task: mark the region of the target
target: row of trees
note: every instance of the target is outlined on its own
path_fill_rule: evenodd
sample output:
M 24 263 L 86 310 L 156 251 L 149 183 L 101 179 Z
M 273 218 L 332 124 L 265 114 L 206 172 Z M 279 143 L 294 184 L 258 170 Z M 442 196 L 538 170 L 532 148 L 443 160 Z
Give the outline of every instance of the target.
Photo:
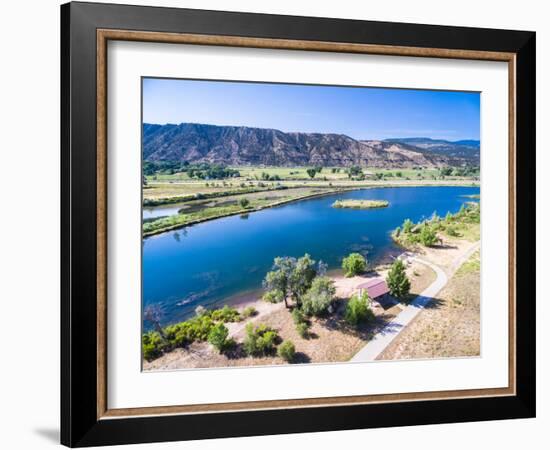
M 192 164 L 186 161 L 181 162 L 177 161 L 144 161 L 142 169 L 143 175 L 147 176 L 151 176 L 159 174 L 164 174 L 171 175 L 175 173 L 187 173 L 189 177 L 200 179 L 224 179 L 228 178 L 239 177 L 240 173 L 238 170 L 229 168 L 227 166 L 220 164 L 200 163 Z

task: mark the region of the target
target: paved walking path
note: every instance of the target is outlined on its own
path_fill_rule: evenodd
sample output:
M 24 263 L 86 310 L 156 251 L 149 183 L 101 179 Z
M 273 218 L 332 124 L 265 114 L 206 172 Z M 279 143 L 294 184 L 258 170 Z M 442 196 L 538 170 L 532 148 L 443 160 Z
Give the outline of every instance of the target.
M 356 354 L 352 357 L 351 362 L 365 362 L 375 360 L 387 347 L 395 338 L 422 310 L 442 289 L 447 284 L 448 278 L 445 272 L 439 267 L 429 262 L 416 257 L 408 258 L 414 260 L 431 268 L 436 274 L 436 280 L 418 296 L 400 313 L 393 319 L 378 333 Z M 479 249 L 479 242 L 470 247 L 467 252 L 455 261 L 452 268 L 453 272 L 457 270 L 464 262 L 468 260 L 473 253 Z

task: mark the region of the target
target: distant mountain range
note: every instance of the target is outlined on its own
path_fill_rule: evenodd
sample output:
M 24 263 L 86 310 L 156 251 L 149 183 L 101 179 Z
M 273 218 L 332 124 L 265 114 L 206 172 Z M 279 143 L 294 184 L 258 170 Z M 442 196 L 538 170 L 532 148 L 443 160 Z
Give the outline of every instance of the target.
M 191 123 L 161 125 L 155 124 L 143 124 L 143 156 L 145 160 L 156 161 L 181 161 L 217 163 L 227 165 L 306 166 L 315 165 L 348 167 L 354 165 L 374 167 L 397 167 L 404 168 L 416 166 L 432 167 L 474 165 L 479 166 L 480 142 L 475 140 L 447 141 L 419 137 L 378 140 L 357 140 L 342 134 L 320 133 L 284 132 L 280 130 L 234 126 L 221 126 Z

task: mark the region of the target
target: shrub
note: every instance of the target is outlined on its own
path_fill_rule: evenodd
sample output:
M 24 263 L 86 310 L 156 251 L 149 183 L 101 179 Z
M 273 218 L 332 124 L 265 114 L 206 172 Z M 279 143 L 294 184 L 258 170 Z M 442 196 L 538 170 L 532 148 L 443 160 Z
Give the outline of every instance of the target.
M 250 201 L 246 198 L 241 198 L 239 202 L 240 206 L 243 208 L 248 208 L 250 204 Z
M 296 325 L 296 331 L 298 332 L 299 336 L 305 339 L 306 338 L 309 336 L 309 324 L 306 322 L 301 322 Z
M 286 340 L 288 341 L 285 341 L 278 347 L 277 352 L 278 356 L 285 360 L 285 361 L 290 362 L 294 359 L 296 353 L 294 344 L 290 341 Z
M 346 306 L 344 317 L 347 323 L 351 325 L 356 326 L 363 322 L 367 322 L 373 319 L 374 315 L 372 311 L 369 306 L 370 300 L 366 292 L 360 296 L 355 294 L 350 298 Z
M 294 308 L 291 313 L 292 317 L 293 320 L 296 325 L 301 323 L 305 322 L 305 317 L 302 311 L 298 308 Z
M 150 361 L 159 357 L 162 353 L 165 344 L 160 334 L 156 331 L 152 331 L 147 333 L 143 334 L 142 339 L 142 344 L 143 358 Z
M 450 225 L 448 227 L 447 225 L 446 231 L 445 229 L 446 234 L 452 237 L 459 237 L 460 235 L 460 234 L 457 229 L 456 226 Z
M 278 303 L 284 300 L 284 296 L 282 291 L 277 289 L 273 289 L 265 293 L 262 297 L 263 300 L 270 303 Z
M 275 342 L 278 336 L 276 332 L 264 324 L 260 324 L 256 328 L 252 323 L 248 323 L 246 327 L 246 335 L 243 343 L 243 347 L 246 353 L 250 356 L 258 356 L 272 353 L 275 347 Z
M 352 253 L 343 259 L 342 265 L 342 269 L 344 270 L 346 277 L 351 277 L 360 274 L 366 270 L 366 260 L 361 254 L 357 253 Z
M 211 312 L 211 316 L 212 320 L 216 321 L 220 321 L 224 323 L 231 322 L 237 322 L 241 320 L 240 314 L 235 308 L 225 305 L 223 308 L 215 310 Z
M 205 315 L 200 317 L 195 317 L 184 322 L 182 322 L 169 326 L 164 329 L 167 341 L 173 346 L 183 346 L 191 343 L 195 341 L 206 341 L 211 329 L 214 325 L 214 323 L 209 315 Z
M 214 346 L 220 353 L 225 349 L 227 344 L 227 340 L 229 332 L 226 326 L 222 323 L 218 323 L 212 327 L 208 335 L 208 342 Z
M 311 287 L 303 297 L 301 309 L 307 315 L 312 315 L 319 316 L 325 313 L 332 302 L 336 291 L 334 283 L 330 278 L 322 276 L 324 277 L 316 277 L 313 281 Z
M 409 294 L 410 288 L 410 282 L 406 274 L 405 267 L 401 259 L 396 259 L 392 265 L 388 274 L 386 280 L 388 284 L 391 294 L 401 299 L 405 298 Z
M 244 318 L 248 318 L 253 316 L 257 314 L 257 310 L 252 306 L 248 306 L 242 311 L 241 316 Z

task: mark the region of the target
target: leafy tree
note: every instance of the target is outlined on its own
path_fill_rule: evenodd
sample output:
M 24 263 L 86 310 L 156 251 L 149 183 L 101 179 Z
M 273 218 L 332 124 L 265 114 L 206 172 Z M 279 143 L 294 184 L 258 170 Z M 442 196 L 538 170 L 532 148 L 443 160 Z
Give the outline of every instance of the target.
M 446 168 L 442 168 L 439 170 L 440 176 L 444 177 L 446 176 L 450 176 L 452 173 L 453 169 L 450 167 L 444 167 Z
M 422 227 L 420 234 L 420 242 L 425 246 L 430 247 L 434 245 L 435 245 L 438 240 L 436 233 L 431 227 L 426 224 Z
M 328 277 L 316 277 L 313 281 L 311 287 L 303 298 L 301 310 L 307 315 L 314 315 L 318 316 L 325 313 L 332 302 L 333 301 L 336 290 L 334 286 L 334 282 Z
M 308 168 L 306 171 L 309 176 L 313 179 L 315 176 L 317 172 L 315 168 Z
M 363 174 L 362 169 L 360 166 L 353 166 L 349 168 L 347 172 L 348 173 L 348 177 L 351 178 L 355 176 L 358 176 Z
M 343 259 L 342 266 L 346 277 L 352 277 L 361 273 L 366 270 L 367 262 L 365 258 L 361 254 L 357 253 L 352 253 Z
M 317 173 L 321 173 L 323 169 L 323 167 L 321 166 L 315 166 L 314 168 L 316 172 Z
M 212 345 L 221 353 L 225 349 L 227 344 L 227 340 L 229 332 L 226 326 L 222 323 L 217 323 L 219 324 L 214 325 L 210 331 L 208 335 L 208 342 Z
M 267 300 L 272 302 L 279 301 L 284 301 L 287 308 L 288 308 L 287 298 L 289 294 L 290 284 L 290 280 L 292 276 L 295 264 L 295 258 L 287 257 L 278 257 L 274 259 L 273 270 L 268 272 L 264 280 L 264 288 L 271 292 L 271 294 L 268 292 L 264 297 L 265 300 L 267 295 Z
M 397 171 L 395 174 L 396 177 L 401 178 L 402 178 L 403 175 L 401 171 Z
M 296 351 L 295 352 L 295 347 L 292 341 L 286 340 L 278 347 L 277 352 L 278 356 L 285 360 L 285 361 L 290 362 L 294 359 Z
M 345 313 L 344 314 L 344 318 L 349 325 L 356 326 L 363 322 L 368 322 L 374 318 L 374 314 L 370 308 L 370 300 L 367 293 L 365 292 L 360 296 L 355 294 L 351 297 L 346 305 Z
M 326 265 L 320 262 L 316 265 L 316 261 L 311 258 L 309 254 L 306 254 L 302 257 L 297 259 L 290 257 L 279 257 L 275 258 L 272 271 L 268 272 L 263 282 L 264 288 L 269 291 L 263 297 L 266 301 L 275 302 L 284 301 L 287 309 L 289 305 L 286 299 L 290 296 L 299 308 L 301 305 L 301 300 L 304 295 L 310 288 L 314 278 L 320 274 L 324 274 L 326 270 Z
M 316 262 L 311 258 L 309 254 L 305 254 L 304 256 L 296 260 L 290 278 L 289 289 L 290 287 L 290 293 L 299 308 L 301 305 L 302 298 L 312 285 L 312 283 L 317 274 L 316 266 Z
M 250 204 L 250 201 L 246 198 L 241 198 L 239 202 L 240 206 L 243 208 L 248 208 Z
M 396 297 L 402 299 L 406 297 L 409 293 L 410 289 L 410 282 L 406 274 L 405 268 L 404 264 L 401 259 L 396 259 L 392 265 L 386 279 L 391 294 Z

